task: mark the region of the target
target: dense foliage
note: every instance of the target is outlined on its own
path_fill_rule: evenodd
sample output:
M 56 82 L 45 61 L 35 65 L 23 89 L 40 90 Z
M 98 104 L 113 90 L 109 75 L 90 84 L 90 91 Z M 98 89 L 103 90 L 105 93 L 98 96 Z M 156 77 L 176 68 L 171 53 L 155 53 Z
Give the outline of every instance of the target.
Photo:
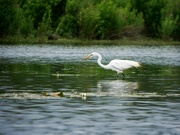
M 123 37 L 135 38 L 147 36 L 152 37 L 156 37 L 161 38 L 165 40 L 175 39 L 176 40 L 180 40 L 180 0 L 0 0 L 0 30 L 0 37 L 12 36 L 17 35 L 26 37 L 29 36 L 46 36 L 53 33 L 63 37 L 69 38 L 92 39 L 119 39 Z

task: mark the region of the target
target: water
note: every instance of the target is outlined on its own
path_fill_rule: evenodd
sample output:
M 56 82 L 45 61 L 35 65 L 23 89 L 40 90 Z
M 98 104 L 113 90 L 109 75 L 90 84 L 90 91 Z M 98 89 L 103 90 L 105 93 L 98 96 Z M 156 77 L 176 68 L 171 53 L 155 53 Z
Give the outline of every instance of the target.
M 84 134 L 100 134 L 147 135 L 176 135 L 180 134 L 180 80 L 180 46 L 87 46 L 66 46 L 44 45 L 28 45 L 10 46 L 0 45 L 0 134 L 6 135 L 35 134 L 51 135 L 62 134 L 73 134 L 77 135 Z M 132 69 L 125 71 L 126 78 L 122 80 L 121 75 L 117 81 L 115 72 L 103 69 L 97 65 L 96 60 L 92 58 L 86 61 L 82 60 L 85 56 L 94 51 L 101 53 L 103 56 L 103 63 L 107 63 L 111 60 L 116 58 L 123 59 L 128 59 L 137 61 L 142 64 L 142 68 L 138 69 Z M 64 97 L 54 94 L 61 91 L 64 95 Z

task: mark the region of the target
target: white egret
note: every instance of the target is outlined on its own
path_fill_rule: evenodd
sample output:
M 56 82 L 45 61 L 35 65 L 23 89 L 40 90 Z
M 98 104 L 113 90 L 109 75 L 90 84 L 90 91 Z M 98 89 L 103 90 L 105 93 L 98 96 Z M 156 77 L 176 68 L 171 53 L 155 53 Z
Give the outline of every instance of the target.
M 109 69 L 117 72 L 117 77 L 118 79 L 118 75 L 120 72 L 123 76 L 124 78 L 125 76 L 123 72 L 123 71 L 132 67 L 136 67 L 136 68 L 140 67 L 140 64 L 138 62 L 129 60 L 123 60 L 115 59 L 111 61 L 110 62 L 109 64 L 105 65 L 101 63 L 102 59 L 102 56 L 98 53 L 94 52 L 90 54 L 85 57 L 84 60 L 86 60 L 91 57 L 93 56 L 97 56 L 98 57 L 97 62 L 99 65 L 100 66 L 105 69 Z

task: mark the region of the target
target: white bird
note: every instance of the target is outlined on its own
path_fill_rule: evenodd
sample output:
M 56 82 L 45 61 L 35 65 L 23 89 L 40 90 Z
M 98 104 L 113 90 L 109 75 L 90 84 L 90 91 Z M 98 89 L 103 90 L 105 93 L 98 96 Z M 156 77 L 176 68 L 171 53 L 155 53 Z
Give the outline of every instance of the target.
M 117 77 L 118 79 L 118 75 L 120 72 L 123 76 L 124 78 L 125 76 L 124 74 L 123 71 L 132 67 L 136 67 L 137 68 L 141 66 L 138 62 L 129 60 L 123 60 L 115 59 L 111 61 L 110 62 L 109 64 L 105 65 L 101 63 L 102 59 L 102 56 L 98 53 L 94 52 L 90 54 L 85 57 L 84 60 L 86 60 L 91 57 L 93 56 L 97 56 L 98 57 L 97 62 L 102 68 L 112 70 L 117 72 Z

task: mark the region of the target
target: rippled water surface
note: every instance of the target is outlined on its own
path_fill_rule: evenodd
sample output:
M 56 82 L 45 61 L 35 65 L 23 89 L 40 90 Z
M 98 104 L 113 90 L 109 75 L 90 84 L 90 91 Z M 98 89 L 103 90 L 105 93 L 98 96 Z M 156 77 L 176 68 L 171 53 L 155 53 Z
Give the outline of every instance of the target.
M 180 46 L 127 46 L 88 46 L 35 45 L 20 45 L 16 46 L 8 45 L 1 45 L 0 50 L 0 134 L 6 135 L 35 134 L 51 135 L 62 134 L 73 134 L 77 135 L 84 134 L 99 134 L 146 135 L 176 135 L 180 134 Z M 113 59 L 125 59 L 134 60 L 140 62 L 142 66 L 140 69 L 130 69 L 124 72 L 126 76 L 123 80 L 120 75 L 118 81 L 116 78 L 116 73 L 112 71 L 103 69 L 97 65 L 96 58 L 92 58 L 86 61 L 82 59 L 91 52 L 100 52 L 103 56 L 103 63 L 106 64 Z

